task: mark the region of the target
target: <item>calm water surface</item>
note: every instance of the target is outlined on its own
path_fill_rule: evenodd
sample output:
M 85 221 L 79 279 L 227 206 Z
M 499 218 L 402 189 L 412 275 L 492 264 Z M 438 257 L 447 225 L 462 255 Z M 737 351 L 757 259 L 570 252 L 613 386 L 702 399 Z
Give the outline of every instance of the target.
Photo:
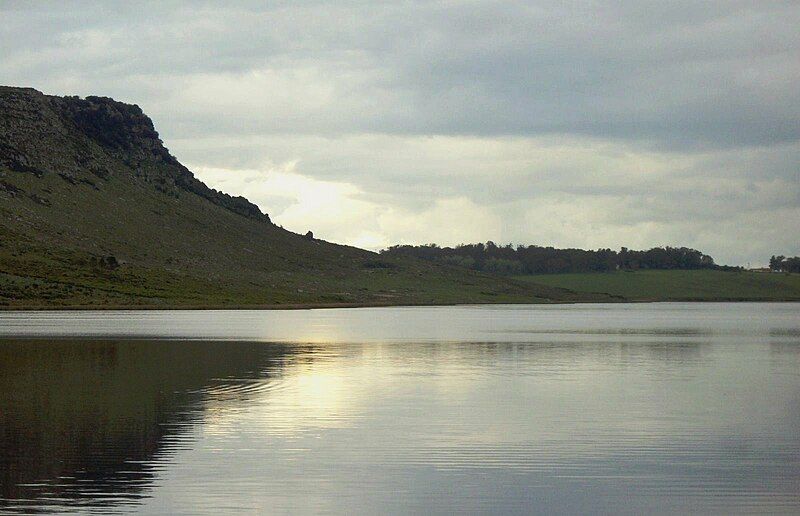
M 800 304 L 653 304 L 615 305 L 439 307 L 295 311 L 46 312 L 0 313 L 0 512 L 191 513 L 565 513 L 800 513 Z

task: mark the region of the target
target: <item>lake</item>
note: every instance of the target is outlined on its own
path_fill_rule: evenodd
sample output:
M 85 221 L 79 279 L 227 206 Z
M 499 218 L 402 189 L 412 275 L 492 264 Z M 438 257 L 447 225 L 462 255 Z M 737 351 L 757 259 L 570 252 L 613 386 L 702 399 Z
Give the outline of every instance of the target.
M 172 514 L 315 513 L 381 514 L 388 513 L 800 513 L 800 303 L 660 303 L 654 304 L 470 306 L 261 311 L 0 312 L 0 513 L 69 512 Z

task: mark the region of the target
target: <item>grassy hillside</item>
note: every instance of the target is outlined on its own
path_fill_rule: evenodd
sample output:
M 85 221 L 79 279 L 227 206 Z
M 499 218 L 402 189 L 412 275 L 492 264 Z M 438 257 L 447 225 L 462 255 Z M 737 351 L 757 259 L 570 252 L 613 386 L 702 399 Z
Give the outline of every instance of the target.
M 539 285 L 569 289 L 577 293 L 601 293 L 634 301 L 659 301 L 682 300 L 704 301 L 744 300 L 773 301 L 800 300 L 800 275 L 780 273 L 733 272 L 709 270 L 647 270 L 649 271 L 537 275 L 517 277 L 520 280 Z
M 11 176 L 20 189 L 49 193 L 50 205 L 42 205 L 25 198 L 12 199 L 16 204 L 0 202 L 0 303 L 9 306 L 56 305 L 190 305 L 195 306 L 318 303 L 412 303 L 544 300 L 536 288 L 453 269 L 409 261 L 386 260 L 365 251 L 304 238 L 274 226 L 247 219 L 190 196 L 178 203 L 163 203 L 158 192 L 113 179 L 104 184 L 104 196 L 86 187 L 58 195 L 65 188 L 53 177 L 36 178 L 18 174 Z M 102 261 L 111 255 L 122 265 L 109 267 Z
M 140 108 L 105 98 L 50 97 L 31 89 L 0 87 L 0 307 L 119 306 L 246 306 L 312 304 L 384 304 L 570 301 L 575 294 L 561 289 L 505 279 L 411 259 L 381 257 L 375 253 L 305 237 L 276 227 L 253 203 L 205 187 L 164 148 L 153 125 Z

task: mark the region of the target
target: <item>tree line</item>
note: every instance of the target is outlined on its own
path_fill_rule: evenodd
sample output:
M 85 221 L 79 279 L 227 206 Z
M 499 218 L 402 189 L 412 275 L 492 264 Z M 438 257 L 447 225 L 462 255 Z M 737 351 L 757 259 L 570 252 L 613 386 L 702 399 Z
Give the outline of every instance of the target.
M 397 245 L 381 251 L 383 255 L 411 257 L 465 267 L 474 270 L 506 275 L 540 274 L 578 272 L 604 272 L 618 270 L 661 269 L 733 269 L 730 267 L 716 265 L 712 257 L 697 250 L 684 247 L 656 247 L 646 250 L 630 250 L 624 247 L 617 251 L 610 249 L 587 250 L 579 249 L 562 249 L 532 245 L 515 247 L 510 244 L 499 246 L 490 241 L 485 244 L 462 244 L 455 247 L 441 247 L 435 244 L 419 245 Z
M 796 256 L 796 257 L 775 256 L 773 255 L 769 262 L 769 268 L 774 271 L 791 272 L 797 273 L 800 272 L 800 257 Z

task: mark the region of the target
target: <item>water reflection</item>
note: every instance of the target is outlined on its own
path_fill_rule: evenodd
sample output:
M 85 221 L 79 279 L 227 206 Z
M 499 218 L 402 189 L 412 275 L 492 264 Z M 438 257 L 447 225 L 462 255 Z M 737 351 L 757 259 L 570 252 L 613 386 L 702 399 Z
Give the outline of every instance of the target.
M 237 343 L 146 341 L 37 341 L 0 341 L 0 507 L 29 510 L 52 502 L 55 506 L 74 505 L 111 506 L 140 498 L 152 483 L 155 473 L 179 448 L 190 445 L 183 429 L 205 417 L 207 401 L 214 399 L 214 403 L 244 403 L 269 384 L 293 353 L 284 346 Z
M 552 321 L 520 321 L 518 308 L 498 319 L 507 322 L 516 341 L 448 340 L 464 328 L 449 328 L 441 341 L 377 341 L 376 324 L 368 328 L 371 343 L 293 343 L 157 340 L 0 340 L 0 512 L 79 511 L 212 514 L 252 512 L 377 513 L 590 513 L 729 513 L 761 511 L 791 513 L 800 511 L 800 344 L 800 319 L 788 317 L 786 306 L 779 306 L 773 320 L 768 308 L 757 325 L 712 308 L 703 326 L 695 313 L 691 324 L 649 312 L 648 319 L 621 325 L 626 309 L 597 308 L 609 322 L 593 333 L 579 320 L 569 332 L 562 313 L 557 318 L 563 331 L 518 333 L 519 328 L 555 326 Z M 457 308 L 440 324 L 471 327 Z M 387 319 L 409 317 L 386 311 Z

